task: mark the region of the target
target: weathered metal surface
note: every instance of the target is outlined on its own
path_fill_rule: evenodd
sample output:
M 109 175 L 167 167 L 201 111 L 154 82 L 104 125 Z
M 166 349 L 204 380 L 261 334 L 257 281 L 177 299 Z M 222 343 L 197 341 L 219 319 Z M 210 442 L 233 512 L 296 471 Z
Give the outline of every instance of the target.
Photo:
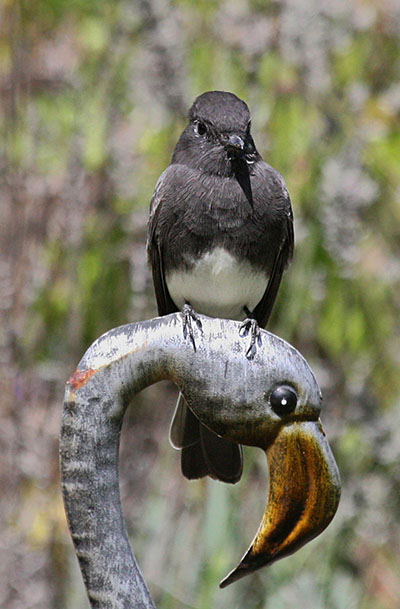
M 226 585 L 247 573 L 287 555 L 320 533 L 328 524 L 336 511 L 340 492 L 339 474 L 319 421 L 321 401 L 318 385 L 305 359 L 290 344 L 263 330 L 262 343 L 252 361 L 246 358 L 247 341 L 239 336 L 240 322 L 201 317 L 202 331 L 195 329 L 196 352 L 191 342 L 183 337 L 180 313 L 113 329 L 98 339 L 85 354 L 66 387 L 60 450 L 63 493 L 68 521 L 92 607 L 100 609 L 155 608 L 131 550 L 120 505 L 118 475 L 119 434 L 124 414 L 134 395 L 143 388 L 162 379 L 171 379 L 177 384 L 191 408 L 203 423 L 221 435 L 239 443 L 260 447 L 266 450 L 270 466 L 270 492 L 265 515 L 252 545 L 239 566 L 221 585 Z M 286 414 L 271 407 L 270 394 L 279 386 L 291 387 L 297 395 L 297 403 Z

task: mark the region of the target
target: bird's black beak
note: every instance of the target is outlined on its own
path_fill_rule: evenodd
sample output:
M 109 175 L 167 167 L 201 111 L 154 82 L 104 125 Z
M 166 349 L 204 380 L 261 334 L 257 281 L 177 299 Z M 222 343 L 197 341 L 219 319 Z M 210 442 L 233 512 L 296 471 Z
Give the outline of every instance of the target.
M 244 154 L 245 144 L 244 139 L 240 136 L 236 134 L 231 134 L 231 135 L 223 137 L 222 142 L 229 154 L 235 157 L 239 157 Z
M 221 140 L 231 160 L 232 166 L 235 176 L 241 187 L 251 207 L 254 208 L 253 198 L 249 174 L 249 170 L 246 162 L 245 155 L 247 150 L 245 140 L 240 136 L 236 134 L 222 136 Z

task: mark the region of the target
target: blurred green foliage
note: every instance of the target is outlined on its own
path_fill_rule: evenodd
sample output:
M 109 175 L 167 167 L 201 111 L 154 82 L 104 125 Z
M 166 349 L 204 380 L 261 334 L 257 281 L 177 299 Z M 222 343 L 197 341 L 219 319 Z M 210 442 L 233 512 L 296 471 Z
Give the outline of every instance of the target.
M 124 441 L 123 459 L 141 454 L 141 467 L 123 466 L 123 497 L 136 552 L 159 609 L 180 607 L 270 609 L 312 605 L 316 609 L 397 609 L 400 605 L 400 426 L 399 321 L 400 293 L 400 11 L 395 2 L 372 0 L 320 2 L 309 0 L 215 2 L 99 0 L 7 0 L 1 5 L 0 84 L 2 98 L 0 167 L 1 219 L 4 246 L 0 275 L 3 290 L 1 347 L 4 374 L 3 447 L 7 458 L 0 480 L 8 498 L 3 511 L 9 542 L 7 559 L 0 568 L 1 608 L 31 607 L 77 609 L 88 606 L 71 551 L 61 508 L 52 508 L 57 486 L 56 443 L 62 384 L 92 340 L 115 325 L 153 316 L 156 312 L 145 256 L 145 217 L 155 182 L 167 164 L 193 98 L 207 89 L 226 89 L 244 98 L 252 109 L 254 138 L 265 159 L 282 173 L 290 191 L 295 214 L 296 247 L 294 261 L 283 282 L 270 329 L 298 347 L 314 367 L 324 394 L 324 422 L 342 473 L 344 494 L 337 516 L 327 532 L 295 555 L 220 592 L 216 585 L 252 539 L 266 495 L 266 470 L 252 450 L 246 450 L 246 469 L 242 482 L 234 489 L 209 481 L 188 484 L 180 478 L 177 458 L 166 441 L 169 412 L 152 414 L 155 400 L 172 406 L 175 397 L 167 387 L 147 395 L 131 415 Z M 34 595 L 28 574 L 39 553 L 41 560 Z M 32 529 L 47 516 L 47 525 L 32 543 Z M 35 491 L 24 493 L 27 480 Z M 9 574 L 18 573 L 18 586 Z M 40 515 L 31 521 L 29 511 Z

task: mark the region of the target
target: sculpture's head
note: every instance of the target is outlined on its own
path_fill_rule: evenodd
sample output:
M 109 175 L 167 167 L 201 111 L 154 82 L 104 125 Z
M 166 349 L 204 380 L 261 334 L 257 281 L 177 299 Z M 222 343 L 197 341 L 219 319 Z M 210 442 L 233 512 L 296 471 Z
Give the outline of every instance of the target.
M 182 390 L 189 405 L 201 422 L 219 434 L 235 442 L 260 447 L 266 452 L 270 473 L 268 502 L 262 522 L 251 546 L 236 569 L 220 583 L 222 587 L 265 565 L 269 564 L 294 552 L 325 529 L 337 511 L 340 495 L 339 473 L 319 418 L 322 400 L 320 390 L 313 373 L 306 361 L 291 345 L 270 333 L 262 332 L 262 342 L 253 361 L 248 361 L 244 356 L 242 343 L 227 345 L 225 336 L 221 333 L 220 339 L 214 335 L 210 344 L 206 339 L 199 342 L 192 374 L 190 357 L 176 381 Z

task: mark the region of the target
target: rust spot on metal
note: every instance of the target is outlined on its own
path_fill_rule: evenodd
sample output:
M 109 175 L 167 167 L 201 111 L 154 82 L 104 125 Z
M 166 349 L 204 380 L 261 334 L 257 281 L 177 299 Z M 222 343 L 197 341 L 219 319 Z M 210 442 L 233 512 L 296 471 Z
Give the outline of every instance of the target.
M 90 368 L 86 370 L 76 370 L 74 374 L 70 378 L 67 383 L 75 390 L 82 388 L 90 379 L 96 371 L 96 370 Z

